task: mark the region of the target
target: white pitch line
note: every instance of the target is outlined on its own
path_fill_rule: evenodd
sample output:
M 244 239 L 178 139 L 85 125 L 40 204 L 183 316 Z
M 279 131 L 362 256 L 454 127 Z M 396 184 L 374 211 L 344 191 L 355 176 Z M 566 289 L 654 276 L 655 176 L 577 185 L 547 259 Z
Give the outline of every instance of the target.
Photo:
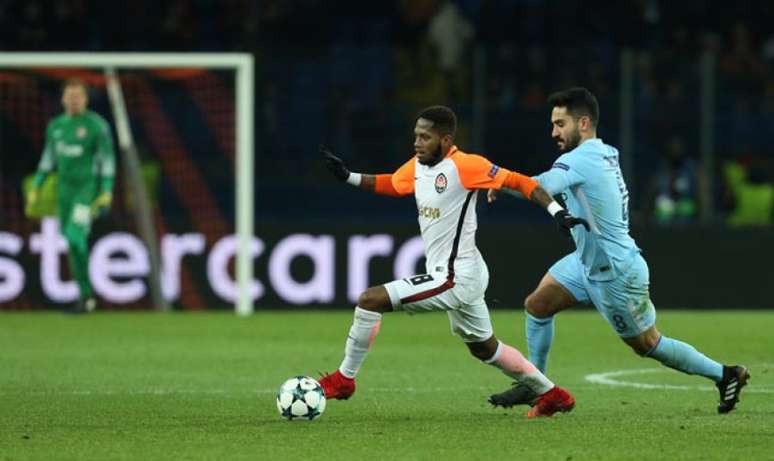
M 619 370 L 601 373 L 589 374 L 583 377 L 588 382 L 605 385 L 623 387 L 632 387 L 641 389 L 678 390 L 688 391 L 692 390 L 711 391 L 717 392 L 717 388 L 713 386 L 699 385 L 684 385 L 656 384 L 636 382 L 617 379 L 617 378 L 626 376 L 659 373 L 669 370 L 665 368 L 650 368 L 646 369 L 637 369 Z M 774 388 L 754 386 L 749 384 L 744 391 L 746 393 L 774 393 Z

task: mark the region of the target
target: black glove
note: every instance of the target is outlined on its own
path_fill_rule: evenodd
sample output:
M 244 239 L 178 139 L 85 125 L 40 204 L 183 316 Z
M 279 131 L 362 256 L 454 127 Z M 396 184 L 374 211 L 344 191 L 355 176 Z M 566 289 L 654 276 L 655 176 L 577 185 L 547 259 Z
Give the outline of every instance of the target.
M 566 199 L 566 194 L 564 193 L 557 193 L 552 196 L 552 197 L 562 208 L 567 209 L 568 207 L 567 208 L 565 197 Z
M 585 227 L 586 231 L 590 230 L 589 224 L 585 219 L 572 216 L 567 210 L 563 209 L 555 213 L 553 217 L 559 228 L 566 236 L 570 237 L 570 230 L 575 226 L 581 224 Z
M 339 181 L 345 181 L 349 178 L 350 172 L 344 164 L 343 160 L 336 156 L 324 145 L 319 145 L 319 151 L 323 156 L 326 166 Z

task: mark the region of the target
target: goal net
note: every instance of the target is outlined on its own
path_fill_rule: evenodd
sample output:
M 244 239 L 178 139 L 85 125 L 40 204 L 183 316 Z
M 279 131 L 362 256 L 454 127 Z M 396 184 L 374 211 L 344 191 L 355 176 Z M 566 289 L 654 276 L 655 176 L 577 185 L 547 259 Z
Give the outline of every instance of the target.
M 90 234 L 89 277 L 102 307 L 128 309 L 179 309 L 234 308 L 241 314 L 252 313 L 252 300 L 247 281 L 252 280 L 251 251 L 253 228 L 253 57 L 245 54 L 130 54 L 6 53 L 0 56 L 0 289 L 0 309 L 57 308 L 76 299 L 78 290 L 67 269 L 65 244 L 56 215 L 56 175 L 51 175 L 42 188 L 40 203 L 45 215 L 38 221 L 24 215 L 26 193 L 41 156 L 47 122 L 62 112 L 60 87 L 66 79 L 78 77 L 89 85 L 89 107 L 107 120 L 113 134 L 117 173 L 112 210 L 107 217 L 94 221 Z

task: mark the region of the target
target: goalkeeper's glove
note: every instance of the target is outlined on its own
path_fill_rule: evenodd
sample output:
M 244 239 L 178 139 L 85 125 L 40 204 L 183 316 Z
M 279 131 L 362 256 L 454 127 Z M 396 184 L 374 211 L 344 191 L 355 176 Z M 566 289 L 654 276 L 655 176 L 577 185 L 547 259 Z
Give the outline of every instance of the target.
M 101 216 L 106 215 L 109 210 L 112 203 L 112 192 L 101 192 L 97 197 L 92 203 L 91 210 L 92 216 L 98 217 Z
M 325 145 L 319 145 L 319 151 L 323 156 L 326 166 L 337 179 L 342 182 L 347 181 L 350 175 L 350 172 L 345 165 L 342 159 L 333 154 Z
M 588 222 L 585 219 L 572 216 L 567 210 L 561 209 L 556 212 L 553 217 L 559 228 L 565 235 L 570 236 L 570 231 L 574 226 L 579 225 L 583 225 L 588 232 L 590 229 Z
M 36 217 L 35 208 L 37 207 L 37 203 L 39 199 L 39 195 L 40 193 L 38 187 L 34 187 L 27 193 L 27 199 L 25 209 L 25 215 L 31 218 Z

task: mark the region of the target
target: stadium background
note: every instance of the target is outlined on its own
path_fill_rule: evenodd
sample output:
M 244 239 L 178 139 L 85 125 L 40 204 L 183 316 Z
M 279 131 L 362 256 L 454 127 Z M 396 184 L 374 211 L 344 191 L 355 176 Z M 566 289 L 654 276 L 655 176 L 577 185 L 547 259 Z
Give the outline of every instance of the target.
M 323 140 L 341 154 L 355 171 L 390 172 L 410 155 L 413 116 L 423 105 L 442 103 L 452 106 L 461 118 L 457 144 L 463 149 L 483 153 L 498 164 L 530 174 L 547 169 L 557 154 L 551 141 L 545 97 L 551 90 L 582 84 L 597 94 L 602 110 L 600 136 L 612 145 L 631 144 L 626 172 L 630 190 L 633 232 L 651 265 L 654 302 L 660 307 L 727 308 L 771 308 L 764 289 L 774 281 L 770 262 L 774 239 L 771 229 L 774 200 L 774 158 L 769 135 L 774 129 L 774 13 L 766 2 L 743 1 L 722 5 L 712 2 L 623 1 L 618 3 L 566 1 L 405 1 L 373 2 L 274 1 L 217 1 L 133 2 L 130 7 L 93 1 L 37 2 L 0 1 L 0 44 L 9 51 L 246 51 L 256 58 L 255 137 L 256 232 L 266 247 L 254 266 L 265 291 L 256 301 L 258 308 L 312 305 L 351 306 L 353 238 L 380 235 L 383 255 L 370 261 L 370 285 L 393 279 L 404 248 L 410 257 L 417 232 L 413 200 L 376 197 L 342 186 L 331 179 L 318 160 L 317 145 Z M 233 85 L 225 74 L 206 72 L 149 72 L 124 81 L 132 127 L 146 143 L 139 145 L 152 186 L 159 233 L 203 234 L 207 248 L 184 260 L 176 309 L 227 309 L 231 304 L 214 290 L 208 275 L 208 257 L 218 241 L 233 232 Z M 39 161 L 44 123 L 58 111 L 58 82 L 69 73 L 50 70 L 25 79 L 0 78 L 0 233 L 20 237 L 24 247 L 13 255 L 4 247 L 0 258 L 20 263 L 26 277 L 24 291 L 0 300 L 2 310 L 58 308 L 44 293 L 40 281 L 40 255 L 32 252 L 30 242 L 39 225 L 23 218 L 22 182 Z M 491 207 L 479 205 L 479 244 L 490 266 L 492 306 L 518 304 L 554 259 L 569 249 L 541 210 L 523 202 L 504 200 Z M 275 249 L 290 238 L 309 234 L 333 243 L 326 275 L 305 256 L 290 260 L 285 278 L 269 273 Z M 116 231 L 133 231 L 131 205 L 118 200 L 109 220 L 97 224 L 92 240 Z M 98 72 L 80 72 L 95 85 L 91 107 L 112 119 Z M 293 297 L 295 281 L 301 285 L 318 277 L 332 280 L 333 292 L 323 287 L 306 297 Z M 125 303 L 104 302 L 106 309 L 147 309 L 148 296 Z M 633 117 L 633 132 L 622 136 L 626 114 Z M 707 82 L 713 82 L 711 95 L 701 93 Z M 708 135 L 712 138 L 709 161 L 705 149 Z M 680 212 L 671 212 L 665 193 Z M 419 272 L 419 261 L 406 257 Z

